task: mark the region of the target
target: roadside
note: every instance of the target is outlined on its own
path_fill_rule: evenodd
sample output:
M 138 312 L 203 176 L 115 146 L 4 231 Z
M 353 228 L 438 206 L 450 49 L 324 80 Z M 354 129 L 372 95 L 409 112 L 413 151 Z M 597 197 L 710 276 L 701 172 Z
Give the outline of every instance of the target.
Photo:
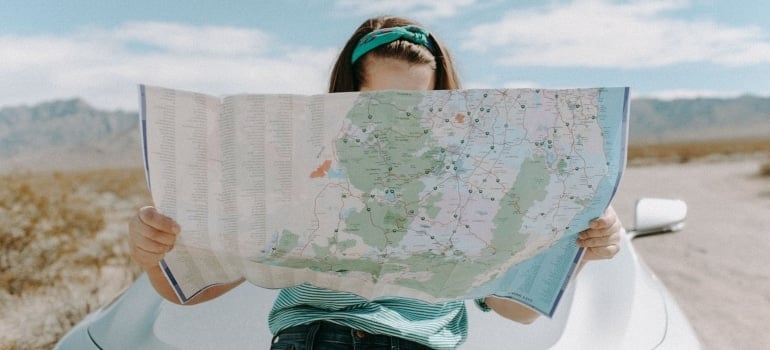
M 626 226 L 633 226 L 633 207 L 635 200 L 641 197 L 679 198 L 686 201 L 689 207 L 687 225 L 683 231 L 673 234 L 641 238 L 634 242 L 637 251 L 670 290 L 693 325 L 705 349 L 765 349 L 770 347 L 770 334 L 765 329 L 770 321 L 770 257 L 770 242 L 767 238 L 770 227 L 770 178 L 758 176 L 760 167 L 768 162 L 766 157 L 744 159 L 736 158 L 717 161 L 706 159 L 683 164 L 669 164 L 629 168 L 623 178 L 620 190 L 614 202 L 614 206 Z

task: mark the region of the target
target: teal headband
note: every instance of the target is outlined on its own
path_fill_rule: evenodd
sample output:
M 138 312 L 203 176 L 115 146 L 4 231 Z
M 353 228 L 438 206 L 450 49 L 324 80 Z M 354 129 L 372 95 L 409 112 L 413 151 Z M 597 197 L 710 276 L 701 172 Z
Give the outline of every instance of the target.
M 353 52 L 351 63 L 355 63 L 361 56 L 376 48 L 388 44 L 397 40 L 403 39 L 413 43 L 421 45 L 427 48 L 431 53 L 436 54 L 436 48 L 429 40 L 430 33 L 423 29 L 417 26 L 407 25 L 407 26 L 383 28 L 372 31 L 361 38 Z

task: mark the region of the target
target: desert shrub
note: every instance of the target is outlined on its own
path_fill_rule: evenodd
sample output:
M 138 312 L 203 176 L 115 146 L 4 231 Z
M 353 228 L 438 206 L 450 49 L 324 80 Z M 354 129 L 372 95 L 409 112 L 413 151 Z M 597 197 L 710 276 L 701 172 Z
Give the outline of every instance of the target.
M 52 266 L 64 259 L 76 256 L 79 242 L 93 240 L 96 233 L 104 227 L 103 208 L 96 207 L 85 196 L 70 192 L 63 188 L 49 188 L 46 193 L 26 182 L 6 178 L 0 192 L 0 221 L 4 223 L 0 229 L 0 285 L 5 286 L 6 292 L 12 295 L 18 295 L 23 291 L 31 292 L 47 282 L 54 280 L 57 276 L 48 276 Z
M 127 222 L 139 206 L 148 203 L 142 170 L 100 170 L 80 173 L 21 174 L 0 176 L 0 277 L 0 349 L 48 349 L 67 331 L 84 316 L 109 300 L 132 281 L 141 271 L 129 260 L 125 234 Z

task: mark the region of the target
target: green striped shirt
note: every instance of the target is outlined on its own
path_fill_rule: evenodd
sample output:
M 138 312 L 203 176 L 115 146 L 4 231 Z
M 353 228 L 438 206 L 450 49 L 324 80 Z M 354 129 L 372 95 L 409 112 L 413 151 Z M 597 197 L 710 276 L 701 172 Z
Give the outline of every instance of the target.
M 275 334 L 284 329 L 320 320 L 325 320 L 373 334 L 381 334 L 395 336 L 429 346 L 436 349 L 454 349 L 466 340 L 468 328 L 466 308 L 463 301 L 454 301 L 442 304 L 434 304 L 412 299 L 398 298 L 383 298 L 370 301 L 354 294 L 323 289 L 307 284 L 284 289 L 280 292 L 269 315 L 268 321 L 271 332 Z

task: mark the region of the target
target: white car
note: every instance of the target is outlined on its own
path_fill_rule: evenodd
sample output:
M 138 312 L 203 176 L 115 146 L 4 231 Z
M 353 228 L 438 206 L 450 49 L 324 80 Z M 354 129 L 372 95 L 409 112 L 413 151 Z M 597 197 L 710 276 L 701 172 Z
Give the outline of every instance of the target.
M 469 301 L 469 337 L 461 349 L 497 348 L 536 349 L 701 349 L 699 341 L 685 316 L 664 286 L 638 257 L 630 241 L 635 237 L 679 230 L 684 224 L 686 205 L 683 201 L 662 199 L 642 199 L 637 202 L 634 229 L 630 229 L 623 235 L 620 252 L 613 260 L 588 263 L 570 285 L 553 319 L 542 317 L 530 325 L 522 325 L 504 319 L 493 312 L 483 313 Z M 146 275 L 142 275 L 135 283 L 108 305 L 87 316 L 59 341 L 55 349 L 224 349 L 269 348 L 271 336 L 267 326 L 267 315 L 278 292 L 245 283 L 215 300 L 194 306 L 179 306 L 165 301 L 152 288 Z

